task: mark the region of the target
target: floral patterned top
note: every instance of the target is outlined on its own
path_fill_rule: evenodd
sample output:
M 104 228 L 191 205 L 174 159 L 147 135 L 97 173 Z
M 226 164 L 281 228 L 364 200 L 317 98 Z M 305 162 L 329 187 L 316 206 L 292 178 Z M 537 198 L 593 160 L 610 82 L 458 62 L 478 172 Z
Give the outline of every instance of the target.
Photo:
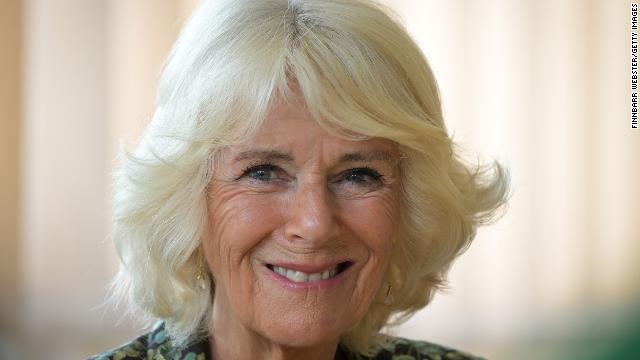
M 182 347 L 173 347 L 162 324 L 153 331 L 115 349 L 91 357 L 87 360 L 212 360 L 207 339 Z M 409 340 L 401 338 L 394 338 L 394 345 L 392 349 L 379 351 L 373 358 L 353 353 L 344 348 L 339 346 L 335 356 L 335 360 L 482 360 L 482 358 L 427 342 Z

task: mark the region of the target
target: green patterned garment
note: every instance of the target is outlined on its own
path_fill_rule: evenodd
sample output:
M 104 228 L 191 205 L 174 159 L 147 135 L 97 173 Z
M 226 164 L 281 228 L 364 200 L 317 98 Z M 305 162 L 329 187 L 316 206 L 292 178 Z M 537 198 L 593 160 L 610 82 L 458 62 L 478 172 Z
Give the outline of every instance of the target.
M 207 340 L 196 342 L 184 347 L 175 347 L 170 342 L 163 325 L 150 332 L 116 349 L 90 357 L 89 360 L 140 360 L 144 359 L 151 360 L 213 360 L 209 348 L 209 344 Z M 438 345 L 422 341 L 416 341 L 399 338 L 394 338 L 394 347 L 389 350 L 382 350 L 372 358 L 350 352 L 342 347 L 337 349 L 335 360 L 483 360 L 477 357 Z

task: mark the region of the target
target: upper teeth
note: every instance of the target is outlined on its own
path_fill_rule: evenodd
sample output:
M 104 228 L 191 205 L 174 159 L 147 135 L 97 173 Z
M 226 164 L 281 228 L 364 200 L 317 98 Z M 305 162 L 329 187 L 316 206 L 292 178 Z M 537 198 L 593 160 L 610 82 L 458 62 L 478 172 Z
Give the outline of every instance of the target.
M 337 273 L 337 266 L 325 271 L 311 274 L 303 272 L 293 270 L 282 267 L 277 266 L 273 266 L 273 271 L 295 282 L 312 282 L 321 280 L 325 280 L 334 277 Z

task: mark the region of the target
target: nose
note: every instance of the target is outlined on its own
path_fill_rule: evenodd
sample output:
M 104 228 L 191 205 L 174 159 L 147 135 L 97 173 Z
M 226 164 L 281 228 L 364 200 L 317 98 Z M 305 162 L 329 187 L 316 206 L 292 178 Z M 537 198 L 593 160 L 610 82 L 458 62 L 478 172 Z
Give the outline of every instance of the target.
M 301 244 L 315 246 L 320 245 L 333 238 L 339 233 L 339 225 L 336 218 L 336 207 L 330 196 L 327 187 L 321 182 L 303 184 L 296 189 L 290 204 L 288 220 L 285 226 L 285 238 L 289 241 Z

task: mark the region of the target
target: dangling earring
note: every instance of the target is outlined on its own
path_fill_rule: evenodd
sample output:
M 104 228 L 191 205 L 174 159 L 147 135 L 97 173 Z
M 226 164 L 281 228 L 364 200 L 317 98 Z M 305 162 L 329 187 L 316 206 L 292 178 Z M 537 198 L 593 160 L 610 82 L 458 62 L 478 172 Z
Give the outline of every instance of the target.
M 200 255 L 198 262 L 198 268 L 196 278 L 196 287 L 203 291 L 206 290 L 207 286 L 206 279 L 205 271 L 202 259 Z
M 392 305 L 395 301 L 394 297 L 392 293 L 392 288 L 390 283 L 388 286 L 388 287 L 386 295 L 384 300 L 384 304 L 388 306 Z

